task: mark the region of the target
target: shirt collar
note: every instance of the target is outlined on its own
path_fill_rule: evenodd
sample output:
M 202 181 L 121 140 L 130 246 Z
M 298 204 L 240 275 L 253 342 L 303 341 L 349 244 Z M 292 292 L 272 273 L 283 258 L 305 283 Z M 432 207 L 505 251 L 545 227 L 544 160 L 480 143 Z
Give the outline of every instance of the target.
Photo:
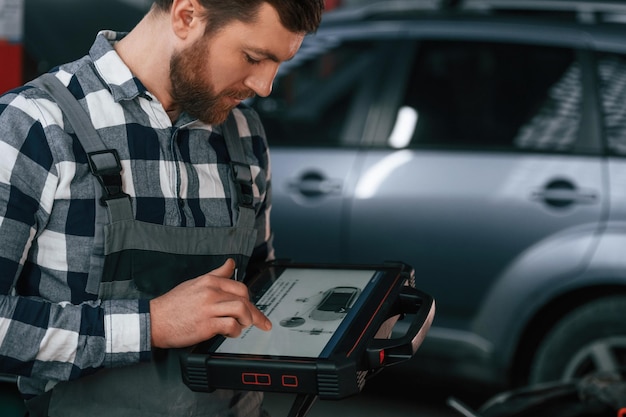
M 114 49 L 114 44 L 123 38 L 127 33 L 105 30 L 99 32 L 89 52 L 91 58 L 98 74 L 102 80 L 106 83 L 115 101 L 128 100 L 134 99 L 138 96 L 153 97 L 142 84 L 139 79 L 134 76 L 131 71 Z

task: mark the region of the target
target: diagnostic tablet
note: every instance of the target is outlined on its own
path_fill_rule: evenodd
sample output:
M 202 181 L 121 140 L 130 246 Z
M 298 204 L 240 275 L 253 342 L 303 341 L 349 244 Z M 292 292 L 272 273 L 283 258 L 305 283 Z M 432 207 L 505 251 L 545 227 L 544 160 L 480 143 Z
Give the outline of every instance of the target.
M 411 358 L 427 332 L 434 315 L 434 302 L 430 296 L 414 288 L 414 274 L 412 268 L 402 263 L 387 263 L 380 265 L 319 265 L 272 262 L 248 282 L 252 302 L 273 322 L 273 330 L 266 332 L 250 326 L 237 338 L 216 337 L 195 347 L 183 360 L 183 380 L 194 391 L 210 391 L 221 388 L 270 391 L 317 395 L 321 398 L 341 398 L 361 391 L 368 372 Z M 413 317 L 408 333 L 400 339 L 389 339 L 394 322 L 408 313 Z

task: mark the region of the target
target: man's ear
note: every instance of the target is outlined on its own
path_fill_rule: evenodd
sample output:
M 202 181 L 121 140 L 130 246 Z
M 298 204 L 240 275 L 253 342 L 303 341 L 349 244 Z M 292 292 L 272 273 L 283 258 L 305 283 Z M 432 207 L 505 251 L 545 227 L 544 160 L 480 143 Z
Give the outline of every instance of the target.
M 172 6 L 170 10 L 172 29 L 179 38 L 185 39 L 194 31 L 201 27 L 203 22 L 201 15 L 202 6 L 195 0 L 173 0 Z

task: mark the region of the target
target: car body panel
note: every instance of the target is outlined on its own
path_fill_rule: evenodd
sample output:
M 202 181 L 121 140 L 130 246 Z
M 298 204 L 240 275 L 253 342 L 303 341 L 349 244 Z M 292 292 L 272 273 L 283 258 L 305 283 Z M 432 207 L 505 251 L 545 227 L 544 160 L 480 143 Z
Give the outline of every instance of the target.
M 383 152 L 368 152 L 359 179 L 367 180 L 369 170 L 376 170 L 381 163 L 395 156 L 400 162 L 396 169 L 390 170 L 375 192 L 365 195 L 363 182 L 358 182 L 349 220 L 348 262 L 381 261 L 394 258 L 407 260 L 415 268 L 417 283 L 438 300 L 439 312 L 434 324 L 459 323 L 478 313 L 485 293 L 505 274 L 505 270 L 521 254 L 562 231 L 581 224 L 591 223 L 596 229 L 602 217 L 602 168 L 596 159 L 585 158 L 575 161 L 543 155 L 480 155 L 400 150 L 387 154 Z M 597 199 L 560 207 L 553 207 L 537 196 L 555 178 L 565 178 L 578 188 L 596 193 Z M 378 236 L 387 236 L 382 246 Z M 568 263 L 569 268 L 576 269 L 581 266 Z M 376 223 L 370 217 L 379 213 Z

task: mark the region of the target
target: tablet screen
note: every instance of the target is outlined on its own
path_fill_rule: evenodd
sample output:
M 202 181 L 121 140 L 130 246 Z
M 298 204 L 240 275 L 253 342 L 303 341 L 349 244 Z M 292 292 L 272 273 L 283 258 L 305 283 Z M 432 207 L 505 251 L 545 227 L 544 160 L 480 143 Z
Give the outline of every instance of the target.
M 238 338 L 227 338 L 215 349 L 216 353 L 302 357 L 312 358 L 325 357 L 331 352 L 343 333 L 354 319 L 360 307 L 364 303 L 381 273 L 374 270 L 288 268 L 260 293 L 255 295 L 254 301 L 258 308 L 271 320 L 273 327 L 271 331 L 265 332 L 253 326 L 246 329 Z

